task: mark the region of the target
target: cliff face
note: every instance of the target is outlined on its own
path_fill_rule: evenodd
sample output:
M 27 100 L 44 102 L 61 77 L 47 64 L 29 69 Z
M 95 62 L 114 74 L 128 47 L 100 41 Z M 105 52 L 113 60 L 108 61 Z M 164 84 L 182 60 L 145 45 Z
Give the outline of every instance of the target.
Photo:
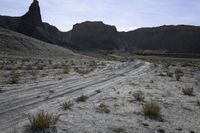
M 74 49 L 83 50 L 112 50 L 116 49 L 119 50 L 123 50 L 132 52 L 137 50 L 164 51 L 170 53 L 200 53 L 200 27 L 194 26 L 178 25 L 180 26 L 164 26 L 152 28 L 141 28 L 133 31 L 127 32 L 118 32 L 114 26 L 107 25 L 102 22 L 89 22 L 89 21 L 77 24 L 74 25 L 72 30 L 68 32 L 61 32 L 55 27 L 47 23 L 43 23 L 42 21 L 39 4 L 38 0 L 33 0 L 28 12 L 21 17 L 0 16 L 0 27 L 6 28 L 15 31 L 19 32 L 38 39 L 44 41 L 65 47 L 69 47 Z
M 132 31 L 126 33 L 126 39 L 129 46 L 133 46 L 138 48 L 141 49 L 162 50 L 166 50 L 167 52 L 174 53 L 200 53 L 200 27 L 193 26 L 179 25 L 177 26 L 164 26 L 153 28 L 143 28 Z
M 71 35 L 70 43 L 74 45 L 80 49 L 100 49 L 107 50 L 118 49 L 117 38 L 118 33 L 115 27 L 116 26 L 112 26 L 106 25 L 101 22 L 87 22 L 89 21 L 82 23 L 74 25 L 72 30 L 71 33 L 70 31 Z
M 46 42 L 64 46 L 68 45 L 67 44 L 66 42 L 61 40 L 61 36 L 65 35 L 67 33 L 64 33 L 60 32 L 57 28 L 47 23 L 43 23 L 42 20 L 40 10 L 39 3 L 37 0 L 33 0 L 33 2 L 29 8 L 29 11 L 24 15 L 20 17 L 14 17 L 4 16 L 0 16 L 0 27 L 1 27 L 15 31 L 35 38 Z
M 20 18 L 20 22 L 18 28 L 17 26 L 17 31 L 24 34 L 28 35 L 32 35 L 35 31 L 36 33 L 36 28 L 39 27 L 43 27 L 43 25 L 40 12 L 39 2 L 36 0 L 34 0 L 30 7 L 29 6 L 29 11 L 24 15 Z

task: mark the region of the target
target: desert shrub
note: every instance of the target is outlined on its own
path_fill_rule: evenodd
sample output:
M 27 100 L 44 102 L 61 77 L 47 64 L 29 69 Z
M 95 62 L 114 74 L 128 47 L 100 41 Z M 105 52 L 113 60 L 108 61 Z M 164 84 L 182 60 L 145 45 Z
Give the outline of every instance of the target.
M 20 80 L 20 74 L 15 72 L 12 72 L 10 77 L 8 81 L 8 84 L 18 84 Z
M 52 94 L 56 92 L 53 90 L 49 90 L 49 94 L 50 92 Z
M 94 92 L 98 93 L 101 93 L 101 90 L 97 90 Z
M 193 88 L 191 87 L 185 87 L 187 88 L 182 88 L 182 91 L 184 95 L 193 96 Z
M 156 103 L 152 101 L 148 103 L 146 103 L 143 107 L 143 111 L 145 115 L 145 116 L 154 117 L 158 117 L 160 115 L 161 107 Z
M 167 76 L 172 78 L 173 77 L 173 73 L 168 71 L 167 74 Z
M 138 91 L 133 94 L 134 98 L 138 101 L 144 101 L 145 97 L 144 98 L 144 93 L 142 91 Z
M 177 81 L 181 80 L 180 79 L 184 74 L 182 70 L 180 69 L 176 69 L 175 72 L 175 76 Z
M 35 114 L 36 115 L 29 116 L 29 118 L 30 126 L 31 130 L 42 130 L 48 128 L 56 123 L 56 117 L 52 114 L 47 113 L 47 112 L 42 111 Z
M 70 109 L 73 105 L 74 104 L 70 101 L 67 101 L 63 103 L 62 106 L 64 110 Z
M 198 106 L 200 106 L 200 100 L 198 100 L 197 103 Z
M 83 75 L 86 74 L 90 73 L 92 70 L 92 69 L 87 68 L 89 69 L 81 69 L 76 67 L 75 69 L 74 67 L 74 71 L 78 73 Z
M 0 93 L 3 93 L 3 89 L 1 87 L 0 89 Z
M 66 65 L 63 67 L 63 72 L 64 74 L 68 74 L 70 71 L 70 66 Z
M 90 97 L 83 95 L 82 95 L 76 99 L 76 102 L 84 102 Z
M 33 66 L 31 65 L 27 65 L 25 68 L 25 70 L 32 70 L 33 68 Z
M 31 70 L 30 74 L 34 77 L 39 74 L 39 70 L 34 69 L 32 70 Z
M 38 65 L 37 68 L 37 70 L 43 70 L 44 68 L 44 66 L 42 65 Z
M 4 65 L 2 64 L 0 64 L 0 70 L 3 70 L 4 69 Z
M 103 103 L 101 103 L 96 109 L 97 112 L 102 113 L 110 113 L 110 111 L 109 106 L 108 106 Z

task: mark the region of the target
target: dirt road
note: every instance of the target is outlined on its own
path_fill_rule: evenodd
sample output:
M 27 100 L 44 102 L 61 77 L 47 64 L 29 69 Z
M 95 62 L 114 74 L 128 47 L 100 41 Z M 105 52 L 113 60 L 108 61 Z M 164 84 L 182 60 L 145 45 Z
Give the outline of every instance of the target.
M 27 114 L 32 110 L 40 107 L 46 105 L 51 106 L 51 102 L 53 105 L 57 99 L 63 97 L 73 98 L 79 96 L 83 93 L 87 95 L 92 93 L 104 86 L 110 86 L 114 83 L 118 82 L 122 80 L 128 76 L 138 76 L 152 70 L 152 66 L 148 63 L 137 61 L 135 62 L 117 63 L 107 66 L 105 69 L 96 71 L 84 76 L 68 75 L 60 81 L 51 79 L 51 80 L 41 82 L 37 83 L 31 84 L 18 85 L 17 87 L 8 87 L 6 92 L 0 94 L 0 128 L 2 132 L 13 126 L 22 122 L 27 119 Z M 59 107 L 59 103 L 57 103 L 57 107 Z

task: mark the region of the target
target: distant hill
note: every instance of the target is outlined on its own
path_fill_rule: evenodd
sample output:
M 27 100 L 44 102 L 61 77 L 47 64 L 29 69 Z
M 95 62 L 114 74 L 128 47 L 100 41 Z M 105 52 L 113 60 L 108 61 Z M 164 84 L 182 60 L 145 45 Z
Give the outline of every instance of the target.
M 47 58 L 60 57 L 71 57 L 76 55 L 76 54 L 72 52 L 72 51 L 62 47 L 44 42 L 38 40 L 27 36 L 19 33 L 15 32 L 2 28 L 0 28 L 0 55 L 11 55 L 26 56 L 43 57 L 41 58 L 49 57 Z
M 89 21 L 77 24 L 74 25 L 72 30 L 67 32 L 63 32 L 59 31 L 56 27 L 51 25 L 47 23 L 42 22 L 39 4 L 38 0 L 34 0 L 29 9 L 27 13 L 21 17 L 0 16 L 0 27 L 15 31 L 38 39 L 46 42 L 55 44 L 60 46 L 74 49 L 83 51 L 86 50 L 88 51 L 93 50 L 115 50 L 126 51 L 134 53 L 171 53 L 188 53 L 186 54 L 195 53 L 200 53 L 200 27 L 196 26 L 181 25 L 173 26 L 164 26 L 149 28 L 142 28 L 135 30 L 127 32 L 118 32 L 114 26 L 107 25 L 102 22 L 89 22 Z

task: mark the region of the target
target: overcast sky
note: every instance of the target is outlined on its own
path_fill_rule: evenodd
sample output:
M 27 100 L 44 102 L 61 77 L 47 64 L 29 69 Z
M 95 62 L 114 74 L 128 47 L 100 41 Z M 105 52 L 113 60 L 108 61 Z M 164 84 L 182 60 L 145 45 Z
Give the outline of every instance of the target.
M 107 24 L 115 25 L 119 31 L 126 31 L 131 30 L 142 27 L 150 27 L 164 25 L 164 24 L 168 25 L 172 24 L 176 25 L 179 24 L 200 25 L 200 0 L 39 0 L 41 9 L 42 18 L 44 22 L 47 22 L 59 28 L 60 30 L 65 31 L 71 30 L 74 24 L 89 20 L 90 21 L 102 21 Z M 0 15 L 18 16 L 22 15 L 27 11 L 29 6 L 32 2 L 32 0 L 1 0 L 0 5 Z

